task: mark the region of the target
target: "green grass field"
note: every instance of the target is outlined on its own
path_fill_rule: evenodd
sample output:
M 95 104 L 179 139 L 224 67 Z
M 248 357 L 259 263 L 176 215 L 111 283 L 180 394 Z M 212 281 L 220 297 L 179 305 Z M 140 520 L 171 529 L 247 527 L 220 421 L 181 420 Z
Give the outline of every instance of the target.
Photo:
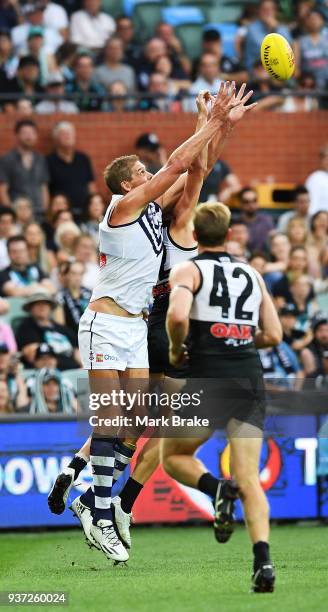
M 242 612 L 249 610 L 263 612 L 271 611 L 280 612 L 323 611 L 328 609 L 328 557 L 327 553 L 328 531 L 325 527 L 304 525 L 276 527 L 272 528 L 272 555 L 277 569 L 277 586 L 275 594 L 255 595 L 249 593 L 251 562 L 251 549 L 244 529 L 239 527 L 228 545 L 219 545 L 215 541 L 210 527 L 134 528 L 133 533 L 133 548 L 128 567 L 114 567 L 97 550 L 89 550 L 84 543 L 79 530 L 28 534 L 0 534 L 0 590 L 26 591 L 68 591 L 70 611 L 165 612 L 201 612 L 205 611 Z M 55 609 L 49 606 L 33 606 L 36 610 Z

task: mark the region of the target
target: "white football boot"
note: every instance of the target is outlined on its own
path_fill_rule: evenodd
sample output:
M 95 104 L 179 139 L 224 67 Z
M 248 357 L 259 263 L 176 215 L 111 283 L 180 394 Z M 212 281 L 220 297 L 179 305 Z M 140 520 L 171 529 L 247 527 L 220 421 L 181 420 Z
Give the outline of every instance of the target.
M 98 546 L 103 552 L 107 558 L 112 560 L 116 563 L 125 562 L 129 559 L 129 555 L 122 543 L 118 537 L 113 524 L 112 520 L 99 519 L 96 526 L 92 524 L 90 531 L 91 537 Z
M 89 508 L 83 504 L 80 500 L 80 496 L 78 496 L 73 502 L 70 507 L 73 513 L 79 520 L 83 529 L 86 539 L 86 541 L 90 548 L 94 547 L 100 550 L 99 544 L 91 537 L 90 532 L 92 524 L 92 516 Z
M 121 499 L 118 495 L 112 499 L 112 506 L 113 516 L 114 522 L 118 532 L 119 536 L 123 543 L 126 548 L 130 549 L 131 545 L 130 524 L 131 524 L 132 514 L 124 512 L 121 507 Z

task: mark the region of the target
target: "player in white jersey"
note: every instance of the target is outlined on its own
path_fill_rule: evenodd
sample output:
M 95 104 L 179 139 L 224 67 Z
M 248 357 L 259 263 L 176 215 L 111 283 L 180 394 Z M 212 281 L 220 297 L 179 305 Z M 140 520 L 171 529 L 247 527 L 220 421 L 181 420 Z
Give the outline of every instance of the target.
M 191 338 L 191 347 L 189 354 L 191 379 L 187 385 L 191 385 L 193 377 L 212 379 L 208 384 L 207 402 L 202 408 L 213 411 L 208 413 L 212 417 L 215 413 L 215 427 L 225 427 L 230 444 L 230 467 L 238 486 L 254 554 L 253 581 L 252 585 L 255 592 L 271 592 L 274 587 L 274 572 L 269 553 L 269 527 L 268 504 L 259 479 L 259 461 L 262 439 L 265 410 L 263 376 L 259 358 L 256 349 L 277 344 L 282 340 L 282 330 L 277 313 L 261 276 L 249 265 L 238 261 L 225 252 L 224 245 L 229 230 L 230 212 L 225 205 L 217 203 L 200 205 L 194 217 L 195 235 L 199 245 L 199 255 L 191 261 L 177 265 L 171 272 L 170 281 L 172 287 L 167 318 L 167 328 L 170 344 L 170 362 L 178 366 L 185 357 L 184 341 L 189 331 Z M 211 427 L 199 428 L 195 437 L 191 439 L 188 427 L 181 430 L 181 437 L 162 440 L 162 459 L 164 467 L 169 474 L 187 486 L 198 487 L 199 480 L 204 476 L 206 469 L 193 455 L 196 450 L 211 434 Z M 184 411 L 183 417 L 191 416 L 191 409 Z

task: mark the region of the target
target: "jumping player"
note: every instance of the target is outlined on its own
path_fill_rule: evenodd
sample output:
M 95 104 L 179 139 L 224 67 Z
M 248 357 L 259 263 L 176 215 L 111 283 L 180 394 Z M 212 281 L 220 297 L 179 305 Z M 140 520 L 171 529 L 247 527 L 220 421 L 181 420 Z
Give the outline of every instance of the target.
M 254 552 L 253 580 L 252 585 L 255 592 L 273 592 L 275 577 L 269 551 L 269 518 L 267 501 L 259 481 L 259 463 L 265 411 L 263 378 L 260 362 L 256 349 L 277 344 L 281 341 L 282 333 L 278 315 L 261 276 L 249 265 L 238 261 L 224 251 L 224 243 L 227 237 L 230 220 L 230 210 L 220 203 L 207 203 L 197 208 L 194 219 L 195 238 L 198 242 L 199 255 L 187 262 L 177 265 L 172 271 L 170 277 L 171 291 L 167 322 L 167 329 L 170 345 L 169 353 L 171 365 L 178 366 L 183 362 L 185 354 L 184 342 L 189 331 L 191 339 L 191 348 L 189 354 L 189 370 L 192 378 L 215 378 L 215 402 L 221 426 L 226 428 L 231 450 L 231 472 L 237 483 Z M 165 469 L 172 477 L 186 485 L 196 488 L 207 469 L 193 457 L 195 451 L 212 433 L 205 428 L 198 438 L 185 437 L 162 440 L 162 462 Z M 220 400 L 224 391 L 224 402 Z

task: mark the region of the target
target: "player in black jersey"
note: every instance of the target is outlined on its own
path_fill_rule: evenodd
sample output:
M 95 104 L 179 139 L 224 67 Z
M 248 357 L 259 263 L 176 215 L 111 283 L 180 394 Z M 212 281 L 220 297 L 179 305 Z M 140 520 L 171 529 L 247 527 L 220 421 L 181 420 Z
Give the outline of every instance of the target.
M 177 265 L 171 272 L 170 283 L 172 288 L 167 319 L 167 328 L 170 344 L 170 363 L 180 366 L 185 357 L 184 341 L 189 331 L 191 342 L 189 357 L 191 377 L 215 379 L 208 383 L 216 390 L 215 401 L 220 425 L 225 427 L 230 444 L 231 471 L 237 483 L 244 509 L 245 517 L 250 537 L 253 544 L 254 562 L 252 584 L 254 592 L 273 592 L 275 576 L 269 553 L 269 519 L 268 504 L 259 479 L 259 462 L 262 440 L 265 411 L 263 377 L 259 358 L 256 349 L 278 344 L 282 337 L 282 330 L 276 310 L 260 275 L 247 264 L 238 261 L 225 252 L 224 245 L 229 230 L 230 210 L 222 204 L 209 203 L 199 206 L 194 217 L 195 236 L 199 245 L 199 255 L 191 261 Z M 203 428 L 197 439 L 189 437 L 185 428 L 180 438 L 162 440 L 162 456 L 164 467 L 171 476 L 186 485 L 198 488 L 206 468 L 192 456 L 196 450 L 211 434 L 210 428 Z

